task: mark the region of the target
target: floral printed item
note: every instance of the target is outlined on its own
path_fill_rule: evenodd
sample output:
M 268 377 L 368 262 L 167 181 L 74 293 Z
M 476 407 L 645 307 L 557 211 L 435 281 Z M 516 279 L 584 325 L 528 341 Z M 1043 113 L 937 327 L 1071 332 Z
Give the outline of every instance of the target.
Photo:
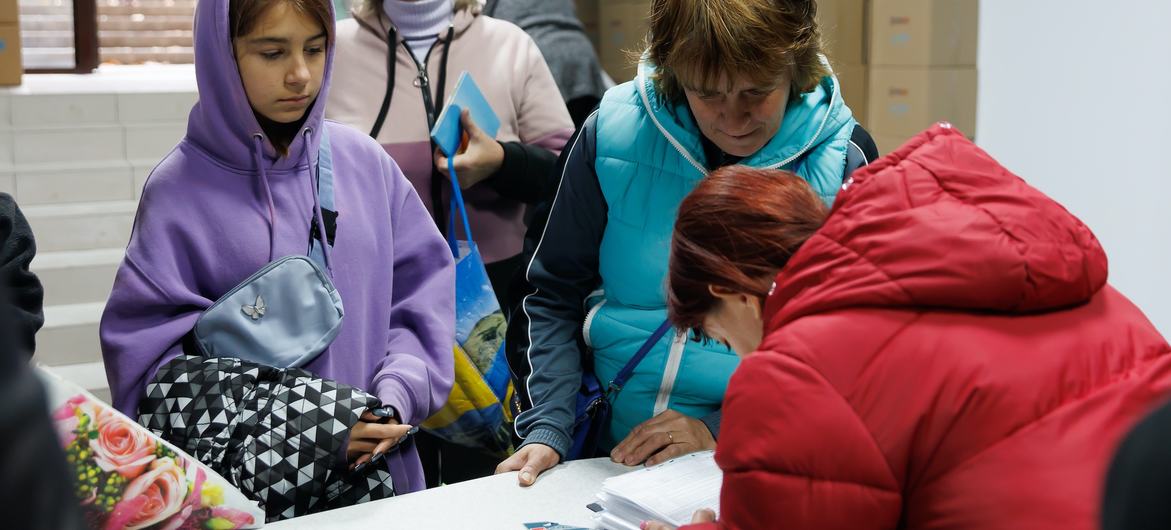
M 54 423 L 76 478 L 75 490 L 90 528 L 106 530 L 225 530 L 260 527 L 264 519 L 263 512 L 217 475 L 121 414 L 83 392 L 68 399 L 53 412 Z

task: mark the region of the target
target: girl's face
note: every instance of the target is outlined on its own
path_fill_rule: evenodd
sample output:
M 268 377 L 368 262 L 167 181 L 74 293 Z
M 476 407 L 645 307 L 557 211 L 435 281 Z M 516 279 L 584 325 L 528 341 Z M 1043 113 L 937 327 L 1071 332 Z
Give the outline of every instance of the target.
M 233 42 L 238 67 L 249 102 L 254 111 L 268 119 L 280 123 L 292 123 L 300 120 L 319 94 L 324 74 L 328 41 L 326 31 L 316 20 L 291 8 L 287 3 L 278 2 L 266 11 L 250 33 L 235 38 Z

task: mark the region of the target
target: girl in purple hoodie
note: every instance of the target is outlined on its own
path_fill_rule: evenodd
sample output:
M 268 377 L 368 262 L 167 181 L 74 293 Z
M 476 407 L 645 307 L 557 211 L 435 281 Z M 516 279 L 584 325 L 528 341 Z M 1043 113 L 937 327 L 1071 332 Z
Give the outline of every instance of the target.
M 360 132 L 322 118 L 333 56 L 333 19 L 329 0 L 200 0 L 195 17 L 195 56 L 199 101 L 191 111 L 186 136 L 155 169 L 146 184 L 132 234 L 101 323 L 102 350 L 115 406 L 207 463 L 263 505 L 270 521 L 424 488 L 418 456 L 406 432 L 443 406 L 453 381 L 454 273 L 451 253 L 408 180 L 380 145 Z M 300 369 L 279 369 L 225 357 L 201 357 L 188 339 L 197 318 L 220 297 L 277 257 L 308 254 L 316 226 L 324 226 L 331 246 L 331 277 L 347 312 L 339 334 L 327 350 Z M 328 132 L 332 151 L 334 211 L 320 211 L 314 174 L 321 133 Z

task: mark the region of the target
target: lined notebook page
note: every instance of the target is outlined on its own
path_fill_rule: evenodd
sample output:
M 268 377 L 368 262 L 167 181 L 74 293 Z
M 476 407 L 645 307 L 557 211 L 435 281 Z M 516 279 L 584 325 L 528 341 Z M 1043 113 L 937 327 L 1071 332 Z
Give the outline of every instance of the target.
M 604 481 L 602 493 L 599 497 L 603 506 L 614 515 L 622 518 L 648 516 L 643 518 L 657 519 L 677 526 L 689 523 L 694 512 L 705 507 L 719 512 L 719 497 L 722 480 L 722 472 L 714 462 L 714 451 L 704 451 L 679 457 L 659 465 L 610 478 Z

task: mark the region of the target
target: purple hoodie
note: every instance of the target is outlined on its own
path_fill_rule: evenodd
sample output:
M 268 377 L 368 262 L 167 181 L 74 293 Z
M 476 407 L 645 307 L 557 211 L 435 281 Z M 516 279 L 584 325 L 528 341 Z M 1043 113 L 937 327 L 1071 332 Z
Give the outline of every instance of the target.
M 347 310 L 341 331 L 327 351 L 304 367 L 312 373 L 366 390 L 400 412 L 404 423 L 416 425 L 443 406 L 453 383 L 454 271 L 451 253 L 414 190 L 395 163 L 377 143 L 360 132 L 322 118 L 333 60 L 333 49 L 330 45 L 322 88 L 287 156 L 279 157 L 261 129 L 248 102 L 235 61 L 228 28 L 228 0 L 200 0 L 195 17 L 195 61 L 200 100 L 190 112 L 187 135 L 153 171 L 145 187 L 130 240 L 100 326 L 102 350 L 116 408 L 134 417 L 145 386 L 160 366 L 181 353 L 181 339 L 214 301 L 275 257 L 308 253 L 316 190 L 308 168 L 317 162 L 318 130 L 328 127 L 332 147 L 337 231 L 332 256 L 333 281 Z M 417 453 L 413 447 L 387 456 L 397 492 L 404 493 L 425 488 Z M 271 218 L 264 187 L 270 188 L 275 213 Z M 270 225 L 275 243 L 270 248 Z

